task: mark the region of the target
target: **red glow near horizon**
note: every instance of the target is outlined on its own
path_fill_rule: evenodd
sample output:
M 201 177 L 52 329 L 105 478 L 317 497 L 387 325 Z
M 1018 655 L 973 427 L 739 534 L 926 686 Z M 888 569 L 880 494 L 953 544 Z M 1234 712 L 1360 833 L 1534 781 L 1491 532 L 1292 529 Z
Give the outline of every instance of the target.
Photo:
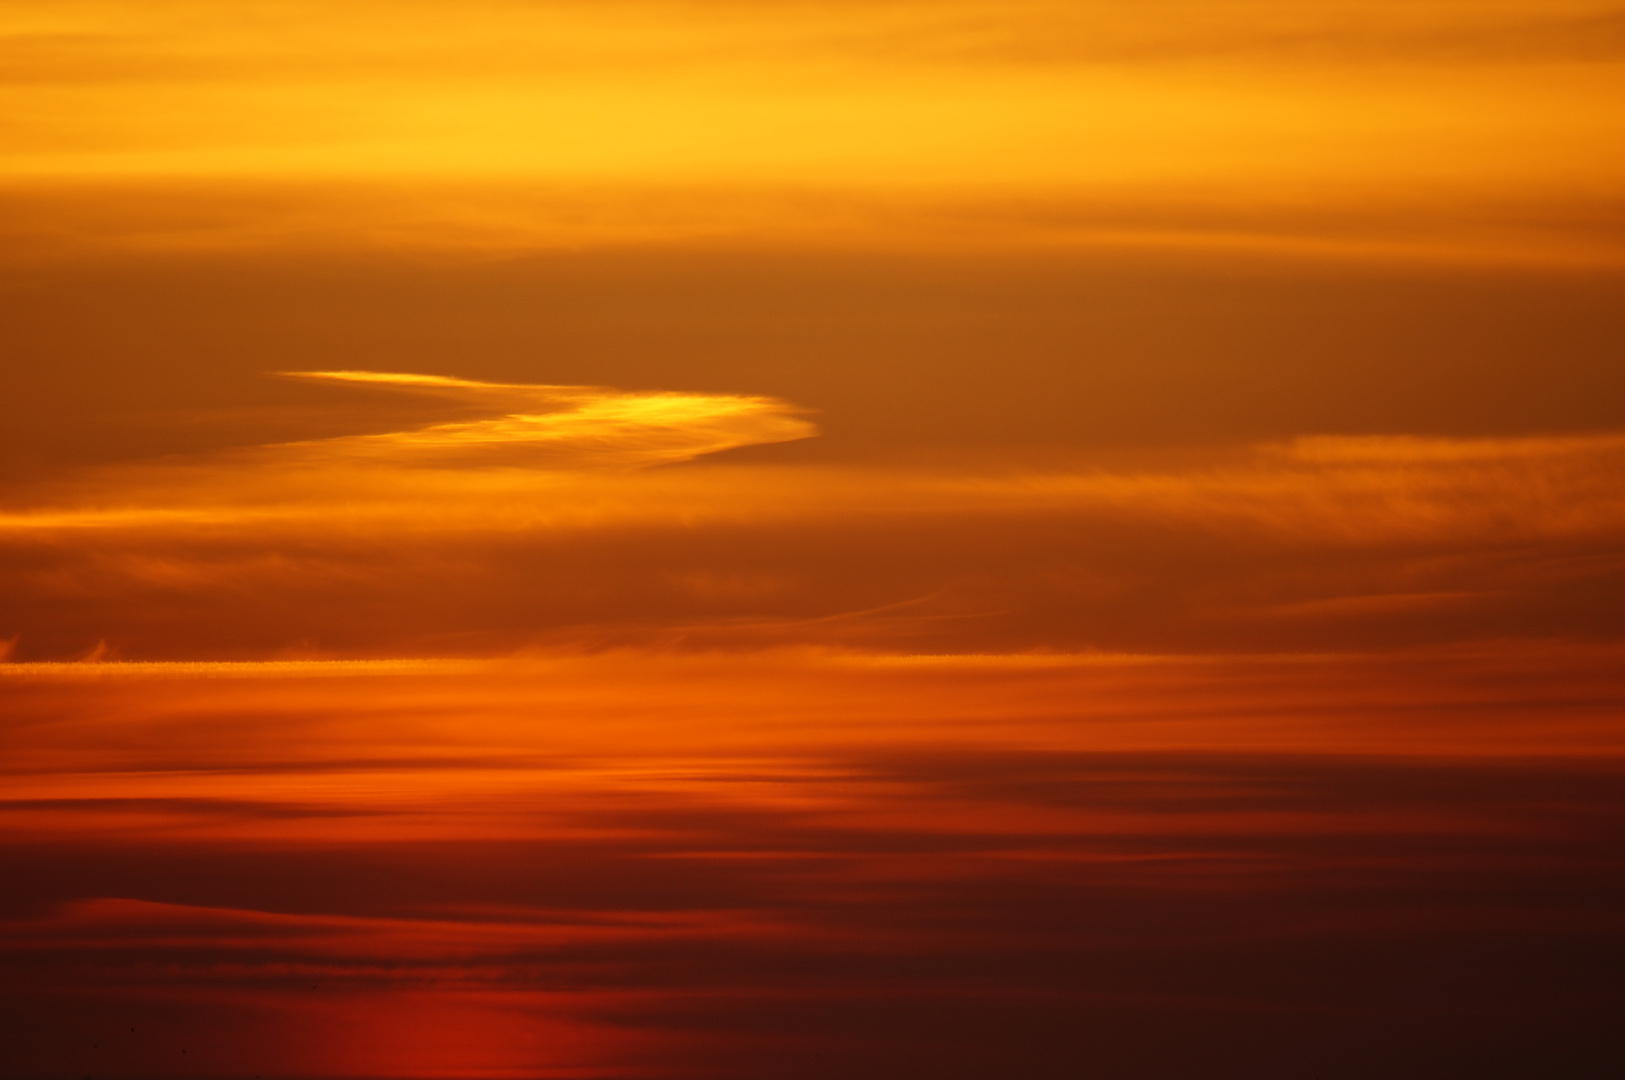
M 1571 692 L 1552 697 L 1552 659 L 1479 648 L 1399 662 L 1377 658 L 884 660 L 809 652 L 729 658 L 623 655 L 478 664 L 12 665 L 3 683 L 13 718 L 6 811 L 9 858 L 26 871 L 5 933 L 11 971 L 32 989 L 9 1000 L 20 1022 L 52 1025 L 26 1067 L 136 1076 L 562 1077 L 883 1074 L 899 1068 L 971 1075 L 1011 1055 L 1038 1070 L 1081 1067 L 1095 1056 L 1162 1069 L 1194 1067 L 1215 1024 L 1252 1046 L 1286 1024 L 1326 1039 L 1375 1017 L 1473 1024 L 1518 1007 L 1541 1040 L 1596 1020 L 1570 943 L 1606 927 L 1577 887 L 1608 873 L 1589 846 L 1619 823 L 1610 795 L 1625 776 L 1619 727 L 1595 692 L 1619 693 L 1617 649 L 1566 655 Z M 1492 978 L 1477 966 L 1434 969 L 1430 985 L 1393 987 L 1386 968 L 1415 949 L 1545 955 Z M 1571 981 L 1560 1010 L 1542 996 L 1551 978 Z M 1195 1041 L 1154 1049 L 1153 1030 Z

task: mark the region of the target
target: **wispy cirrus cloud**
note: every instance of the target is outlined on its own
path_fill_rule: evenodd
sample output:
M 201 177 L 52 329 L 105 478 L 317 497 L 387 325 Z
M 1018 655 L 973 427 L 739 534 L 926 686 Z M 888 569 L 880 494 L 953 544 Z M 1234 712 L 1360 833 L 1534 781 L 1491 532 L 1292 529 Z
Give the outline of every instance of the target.
M 792 405 L 770 398 L 737 395 L 664 392 L 623 392 L 591 387 L 488 383 L 440 376 L 352 371 L 283 373 L 297 379 L 425 393 L 503 412 L 490 419 L 435 424 L 405 432 L 335 438 L 269 447 L 260 452 L 273 464 L 361 462 L 410 466 L 468 463 L 568 469 L 612 467 L 635 468 L 674 463 L 737 447 L 801 439 L 816 435 L 816 427 L 800 418 Z

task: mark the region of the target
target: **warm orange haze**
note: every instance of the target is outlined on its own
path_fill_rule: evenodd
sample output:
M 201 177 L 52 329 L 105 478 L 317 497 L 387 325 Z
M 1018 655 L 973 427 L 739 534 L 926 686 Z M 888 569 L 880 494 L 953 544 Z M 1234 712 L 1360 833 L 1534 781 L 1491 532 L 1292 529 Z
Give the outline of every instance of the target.
M 784 1078 L 1611 1078 L 1622 1074 L 1625 866 L 1625 7 L 1599 0 L 1031 0 L 256 2 L 0 0 L 0 320 L 0 1077 L 265 1080 Z

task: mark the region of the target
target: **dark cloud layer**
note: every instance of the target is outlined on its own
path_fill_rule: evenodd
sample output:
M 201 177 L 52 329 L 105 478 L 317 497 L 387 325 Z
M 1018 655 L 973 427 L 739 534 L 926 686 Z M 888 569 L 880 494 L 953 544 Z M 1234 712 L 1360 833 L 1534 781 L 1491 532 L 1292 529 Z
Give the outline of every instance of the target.
M 1616 650 L 1562 661 L 1571 693 L 1558 700 L 1550 664 L 1514 650 L 1441 655 L 1409 666 L 1352 657 L 1247 664 L 1005 661 L 955 669 L 788 655 L 747 665 L 634 658 L 403 674 L 320 669 L 15 669 L 0 687 L 27 752 L 11 756 L 9 790 L 53 793 L 6 799 L 5 1028 L 27 1069 L 139 1076 L 984 1076 L 997 1066 L 1040 1077 L 1295 1076 L 1520 1076 L 1544 1069 L 1600 1078 L 1620 1064 L 1606 1018 L 1616 1009 L 1625 783 L 1609 713 L 1620 701 Z M 269 769 L 278 742 L 302 759 Z

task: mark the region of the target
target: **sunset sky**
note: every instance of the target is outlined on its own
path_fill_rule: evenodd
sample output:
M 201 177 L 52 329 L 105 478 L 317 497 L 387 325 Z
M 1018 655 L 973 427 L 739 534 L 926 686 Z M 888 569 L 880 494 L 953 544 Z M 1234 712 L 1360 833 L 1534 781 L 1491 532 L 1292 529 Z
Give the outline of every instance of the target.
M 153 1080 L 568 1080 L 1613 1078 L 1624 1068 L 1625 820 L 1625 6 L 1605 0 L 394 0 L 0 0 L 0 869 L 0 1077 Z

